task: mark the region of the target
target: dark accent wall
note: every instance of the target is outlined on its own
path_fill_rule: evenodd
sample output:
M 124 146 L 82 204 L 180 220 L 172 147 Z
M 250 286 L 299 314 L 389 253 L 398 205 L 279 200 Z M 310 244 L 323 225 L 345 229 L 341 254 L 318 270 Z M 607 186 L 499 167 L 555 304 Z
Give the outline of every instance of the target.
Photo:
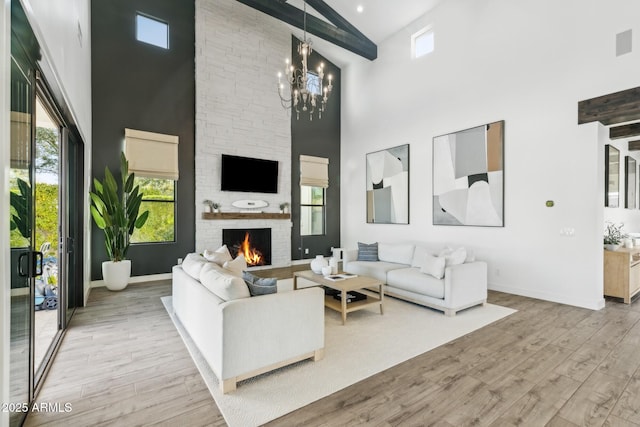
M 299 121 L 293 111 L 291 115 L 292 159 L 292 200 L 291 209 L 293 226 L 292 233 L 292 261 L 307 258 L 313 258 L 317 255 L 331 255 L 331 247 L 340 247 L 340 149 L 341 105 L 340 92 L 341 80 L 340 69 L 325 58 L 313 51 L 309 60 L 308 68 L 315 71 L 321 61 L 325 63 L 325 75 L 331 74 L 333 78 L 333 90 L 321 119 L 314 117 L 313 121 L 309 121 L 307 114 L 301 112 Z M 329 187 L 326 191 L 326 234 L 322 236 L 304 236 L 301 240 L 300 231 L 300 170 L 299 159 L 300 155 L 309 155 L 329 158 Z M 292 56 L 294 63 L 298 62 L 299 55 L 297 51 L 299 40 L 292 36 Z M 304 248 L 308 248 L 308 254 L 304 253 Z
M 195 242 L 195 205 L 194 201 L 195 169 L 194 153 L 195 129 L 195 2 L 190 0 L 92 0 L 91 5 L 92 47 L 92 107 L 93 111 L 92 160 L 93 177 L 103 179 L 105 165 L 119 176 L 119 158 L 122 147 L 125 128 L 130 128 L 179 136 L 179 160 L 180 178 L 176 186 L 176 241 L 172 243 L 138 244 L 131 247 L 127 257 L 132 260 L 132 275 L 137 276 L 170 272 L 177 259 L 194 250 Z M 169 50 L 136 41 L 135 36 L 135 21 L 136 11 L 169 23 Z M 101 279 L 101 263 L 107 259 L 102 231 L 92 224 L 91 237 L 91 280 Z

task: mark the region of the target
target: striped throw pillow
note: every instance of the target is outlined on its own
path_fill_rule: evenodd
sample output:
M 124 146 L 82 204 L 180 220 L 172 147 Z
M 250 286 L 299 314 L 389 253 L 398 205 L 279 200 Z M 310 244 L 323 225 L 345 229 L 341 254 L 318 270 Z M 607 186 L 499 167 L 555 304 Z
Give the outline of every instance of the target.
M 358 256 L 357 261 L 378 261 L 378 243 L 367 244 L 358 242 Z

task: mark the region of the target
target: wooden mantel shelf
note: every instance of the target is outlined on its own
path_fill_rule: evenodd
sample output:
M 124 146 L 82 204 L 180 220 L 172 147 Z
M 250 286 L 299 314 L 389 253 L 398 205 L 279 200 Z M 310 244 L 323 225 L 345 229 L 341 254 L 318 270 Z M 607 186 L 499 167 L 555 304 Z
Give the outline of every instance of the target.
M 223 220 L 246 219 L 263 219 L 286 220 L 290 219 L 291 215 L 288 213 L 270 213 L 266 212 L 258 213 L 236 212 L 224 212 L 216 213 L 202 212 L 202 219 L 209 220 Z

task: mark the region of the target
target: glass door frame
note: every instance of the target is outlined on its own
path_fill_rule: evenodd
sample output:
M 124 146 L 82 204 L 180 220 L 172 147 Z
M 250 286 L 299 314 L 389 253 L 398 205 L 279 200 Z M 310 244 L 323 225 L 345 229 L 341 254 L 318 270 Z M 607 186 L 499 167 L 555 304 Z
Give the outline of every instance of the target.
M 65 243 L 68 230 L 68 217 L 67 202 L 68 198 L 66 169 L 65 165 L 66 141 L 68 134 L 64 121 L 56 106 L 53 98 L 39 70 L 36 69 L 35 78 L 33 105 L 36 106 L 39 102 L 51 119 L 55 121 L 58 128 L 58 213 L 57 217 L 58 229 L 58 241 L 54 243 L 58 251 L 58 285 L 57 330 L 46 351 L 42 362 L 39 366 L 35 366 L 35 353 L 36 343 L 35 322 L 36 310 L 32 303 L 31 316 L 31 367 L 33 374 L 33 382 L 34 397 L 40 388 L 66 328 L 66 293 L 67 264 Z M 33 243 L 36 239 L 37 219 L 36 194 L 38 187 L 36 180 L 36 159 L 38 155 L 36 146 L 37 108 L 34 108 L 32 124 L 32 169 L 31 173 L 33 178 L 32 186 L 33 192 Z M 35 287 L 33 282 L 31 285 L 32 301 L 35 296 Z M 40 263 L 44 263 L 43 256 Z

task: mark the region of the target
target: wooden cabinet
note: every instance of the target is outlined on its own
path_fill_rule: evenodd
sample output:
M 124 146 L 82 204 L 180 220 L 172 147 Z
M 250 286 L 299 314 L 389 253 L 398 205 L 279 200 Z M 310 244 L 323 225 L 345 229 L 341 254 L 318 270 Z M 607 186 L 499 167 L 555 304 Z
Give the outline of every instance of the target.
M 604 250 L 604 295 L 614 297 L 623 298 L 624 302 L 629 304 L 633 296 L 640 292 L 640 248 L 621 248 L 615 251 Z

